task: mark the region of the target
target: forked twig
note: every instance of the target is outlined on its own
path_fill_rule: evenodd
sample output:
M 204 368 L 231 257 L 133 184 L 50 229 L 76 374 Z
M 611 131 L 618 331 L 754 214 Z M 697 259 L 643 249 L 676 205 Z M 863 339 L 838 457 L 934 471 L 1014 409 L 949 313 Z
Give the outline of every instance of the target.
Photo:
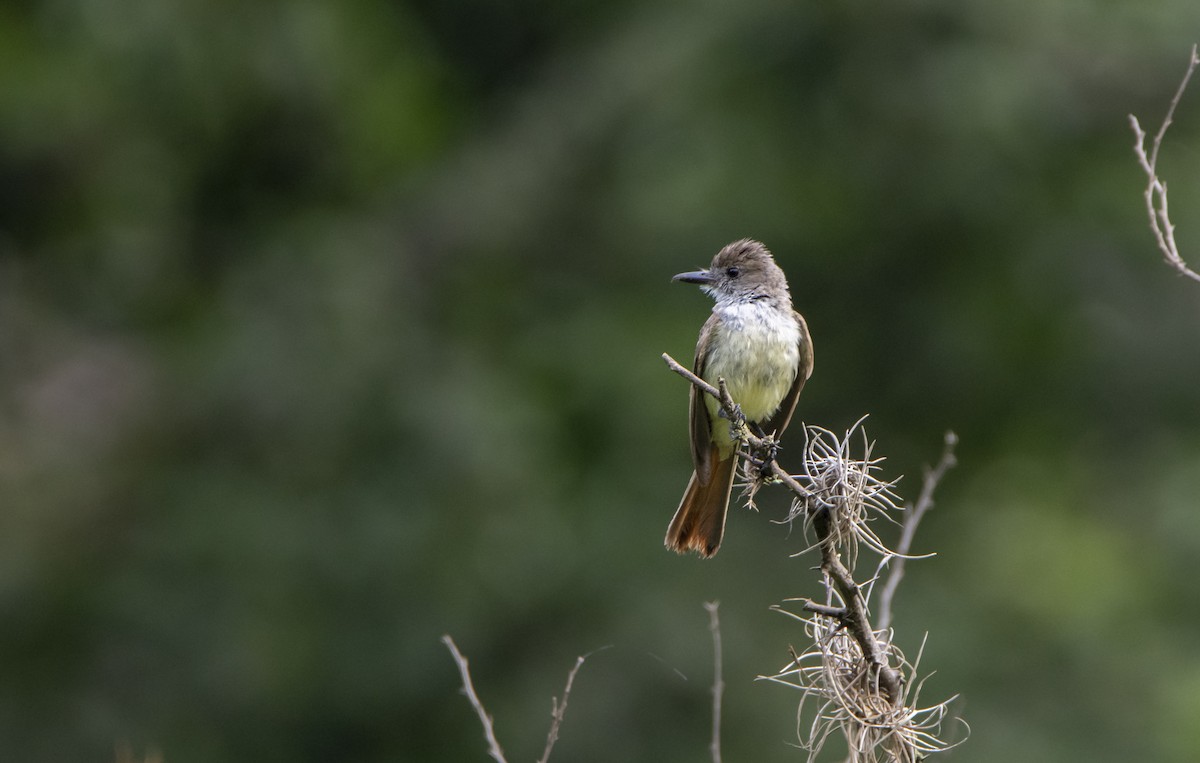
M 576 675 L 589 655 L 579 655 L 575 664 L 569 672 L 563 693 L 561 702 L 552 696 L 552 723 L 548 733 L 543 755 L 539 758 L 538 763 L 547 763 L 551 752 L 558 738 L 559 729 L 564 717 L 570 692 Z
M 478 716 L 488 743 L 488 753 L 498 763 L 507 763 L 495 735 L 492 717 L 488 714 L 475 691 L 471 678 L 467 659 L 458 649 L 450 635 L 444 635 L 441 639 L 451 653 L 459 669 L 464 692 Z M 559 730 L 564 717 L 569 697 L 576 675 L 588 657 L 598 651 L 610 648 L 606 646 L 578 657 L 574 665 L 568 674 L 561 701 L 552 696 L 552 721 L 543 754 L 537 763 L 546 763 L 558 739 Z
M 918 500 L 911 508 L 903 523 L 901 535 L 894 553 L 883 557 L 879 567 L 891 563 L 890 571 L 880 595 L 878 630 L 887 630 L 890 626 L 892 618 L 892 605 L 896 591 L 905 571 L 905 566 L 912 544 L 916 529 L 924 515 L 933 505 L 933 493 L 947 471 L 957 464 L 954 450 L 957 443 L 957 437 L 954 432 L 948 431 L 944 438 L 944 449 L 938 464 L 932 469 L 927 468 Z
M 1200 283 L 1200 274 L 1190 268 L 1179 253 L 1174 234 L 1175 226 L 1171 223 L 1168 213 L 1167 185 L 1157 175 L 1158 154 L 1167 129 L 1172 123 L 1175 111 L 1192 76 L 1200 62 L 1197 45 L 1193 45 L 1187 69 L 1171 101 L 1165 117 L 1152 142 L 1148 153 L 1145 144 L 1147 135 L 1134 115 L 1130 114 L 1129 120 L 1136 139 L 1134 147 L 1135 154 L 1148 182 L 1144 196 L 1149 223 L 1159 248 L 1168 264 L 1181 274 Z

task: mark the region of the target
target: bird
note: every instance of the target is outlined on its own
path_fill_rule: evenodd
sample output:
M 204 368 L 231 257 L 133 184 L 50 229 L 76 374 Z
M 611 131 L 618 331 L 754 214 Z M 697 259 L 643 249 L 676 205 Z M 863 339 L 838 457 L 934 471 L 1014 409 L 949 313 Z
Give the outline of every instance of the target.
M 676 274 L 671 281 L 696 284 L 715 301 L 711 314 L 700 330 L 692 372 L 714 386 L 723 378 L 731 398 L 738 404 L 747 422 L 760 426 L 763 432 L 777 439 L 790 423 L 799 395 L 813 369 L 813 346 L 805 318 L 793 308 L 786 277 L 765 245 L 753 239 L 737 240 L 720 249 L 707 269 Z M 694 471 L 670 524 L 664 541 L 667 548 L 682 554 L 695 551 L 701 558 L 711 558 L 721 545 L 738 458 L 736 438 L 716 399 L 691 386 L 689 408 L 689 434 Z

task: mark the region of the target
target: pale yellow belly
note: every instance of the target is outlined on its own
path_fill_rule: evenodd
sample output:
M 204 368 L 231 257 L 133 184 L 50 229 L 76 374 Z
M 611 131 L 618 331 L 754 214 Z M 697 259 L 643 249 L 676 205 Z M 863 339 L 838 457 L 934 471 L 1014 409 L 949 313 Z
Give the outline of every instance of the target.
M 799 360 L 799 327 L 789 312 L 786 321 L 769 312 L 744 306 L 737 313 L 731 313 L 712 336 L 703 377 L 714 385 L 719 378 L 724 378 L 731 396 L 749 421 L 762 422 L 775 413 L 794 382 Z M 718 404 L 712 397 L 706 396 L 712 427 L 712 438 L 725 458 L 732 451 L 733 442 L 728 423 L 717 416 Z

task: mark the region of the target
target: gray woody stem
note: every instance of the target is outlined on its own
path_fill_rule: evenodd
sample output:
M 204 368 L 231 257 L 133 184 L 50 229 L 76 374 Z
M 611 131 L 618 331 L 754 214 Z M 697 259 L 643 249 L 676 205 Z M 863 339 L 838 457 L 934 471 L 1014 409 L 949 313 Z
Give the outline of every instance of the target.
M 1134 115 L 1129 115 L 1130 124 L 1136 138 L 1134 150 L 1140 165 L 1149 182 L 1143 194 L 1150 226 L 1159 248 L 1168 264 L 1181 274 L 1200 282 L 1200 274 L 1190 268 L 1179 253 L 1174 234 L 1175 228 L 1168 215 L 1167 185 L 1157 176 L 1157 163 L 1159 151 L 1166 132 L 1173 120 L 1174 113 L 1195 70 L 1200 63 L 1197 46 L 1193 44 L 1187 69 L 1171 101 L 1166 115 L 1152 142 L 1149 153 L 1145 146 L 1147 135 Z

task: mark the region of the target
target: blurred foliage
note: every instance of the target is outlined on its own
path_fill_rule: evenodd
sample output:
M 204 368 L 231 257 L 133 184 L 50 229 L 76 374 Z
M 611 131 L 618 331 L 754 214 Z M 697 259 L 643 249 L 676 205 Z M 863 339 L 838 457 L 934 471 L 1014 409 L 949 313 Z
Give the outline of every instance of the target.
M 797 415 L 836 430 L 870 412 L 869 429 L 911 498 L 947 427 L 961 435 L 960 458 L 917 542 L 938 557 L 912 565 L 896 606 L 900 642 L 911 654 L 927 631 L 928 699 L 961 693 L 973 736 L 947 760 L 1197 760 L 1200 600 L 1192 569 L 1200 546 L 1200 291 L 1161 265 L 1144 220 L 1127 113 L 1157 126 L 1200 28 L 1195 2 L 908 0 L 888 4 L 751 2 L 256 2 L 42 0 L 0 6 L 0 756 L 21 761 L 108 760 L 117 749 L 161 750 L 166 761 L 484 761 L 484 741 L 438 636 L 451 632 L 467 656 L 511 761 L 538 756 L 555 696 L 576 655 L 611 643 L 579 672 L 556 760 L 699 760 L 707 745 L 710 645 L 702 601 L 720 599 L 726 649 L 726 757 L 791 761 L 796 697 L 751 678 L 777 669 L 803 634 L 768 605 L 816 590 L 802 538 L 775 525 L 784 498 L 765 496 L 759 516 L 735 511 L 721 555 L 705 564 L 665 553 L 660 538 L 688 477 L 685 386 L 661 367 L 663 350 L 686 361 L 708 302 L 668 279 L 742 235 L 761 238 L 777 253 L 815 336 L 818 363 Z M 1161 157 L 1182 248 L 1200 262 L 1200 91 L 1187 94 Z

